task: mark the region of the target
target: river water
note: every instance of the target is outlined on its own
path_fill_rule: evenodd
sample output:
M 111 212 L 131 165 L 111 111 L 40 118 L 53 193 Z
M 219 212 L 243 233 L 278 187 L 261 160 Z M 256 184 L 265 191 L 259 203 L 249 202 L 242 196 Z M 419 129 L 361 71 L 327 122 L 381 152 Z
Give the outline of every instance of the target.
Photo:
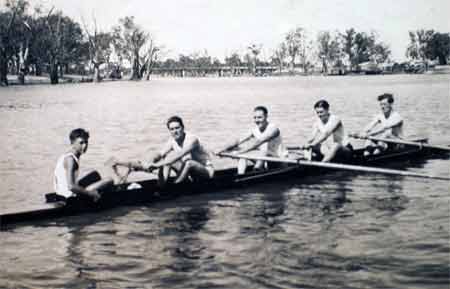
M 0 231 L 0 288 L 448 288 L 450 280 L 450 198 L 448 181 L 338 172 L 322 176 L 220 191 L 137 207 L 125 207 L 99 213 L 25 225 Z M 428 136 L 435 144 L 450 144 L 450 75 L 393 75 L 388 76 L 329 77 L 156 79 L 149 82 L 118 82 L 95 84 L 9 87 L 0 89 L 0 177 L 0 212 L 40 205 L 44 193 L 52 190 L 52 176 L 56 158 L 69 147 L 67 135 L 72 128 L 83 127 L 91 132 L 89 151 L 82 158 L 82 167 L 94 167 L 105 173 L 103 163 L 113 155 L 121 159 L 140 159 L 161 146 L 169 136 L 164 123 L 169 116 L 176 114 L 184 117 L 186 129 L 196 134 L 210 149 L 214 149 L 248 131 L 252 125 L 252 108 L 257 105 L 266 105 L 270 111 L 270 120 L 280 126 L 286 144 L 300 145 L 309 134 L 314 118 L 312 105 L 322 97 L 331 103 L 331 111 L 341 117 L 348 132 L 359 130 L 379 111 L 376 95 L 389 91 L 395 95 L 395 107 L 405 119 L 406 136 Z M 400 168 L 418 172 L 449 176 L 449 158 L 417 161 L 411 166 Z M 230 160 L 214 159 L 217 168 L 234 165 Z M 346 193 L 346 202 L 336 202 L 333 197 L 337 193 Z

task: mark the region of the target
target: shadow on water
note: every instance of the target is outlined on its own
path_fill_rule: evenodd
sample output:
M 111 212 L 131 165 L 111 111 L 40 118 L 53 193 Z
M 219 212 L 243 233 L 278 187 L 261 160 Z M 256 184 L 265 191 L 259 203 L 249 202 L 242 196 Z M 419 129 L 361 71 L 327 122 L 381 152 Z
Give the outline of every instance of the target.
M 354 233 L 363 235 L 385 233 L 383 227 L 397 214 L 405 209 L 410 200 L 403 193 L 402 177 L 375 177 L 345 172 L 335 172 L 324 175 L 256 185 L 251 187 L 220 191 L 192 196 L 187 196 L 142 207 L 127 207 L 55 221 L 46 226 L 39 224 L 34 229 L 43 230 L 58 228 L 67 232 L 60 236 L 67 241 L 65 260 L 69 273 L 53 276 L 49 286 L 63 283 L 65 288 L 95 288 L 125 286 L 130 284 L 149 285 L 156 288 L 179 288 L 185 286 L 197 288 L 221 287 L 225 281 L 230 287 L 289 288 L 356 288 L 369 285 L 357 274 L 366 274 L 387 260 L 364 257 L 361 253 L 354 256 L 344 248 L 351 247 Z M 365 191 L 360 189 L 371 185 L 372 195 L 364 196 Z M 33 285 L 43 285 L 37 280 L 30 280 Z M 364 224 L 364 220 L 374 220 L 375 224 Z M 373 189 L 381 191 L 379 195 L 373 193 Z M 418 167 L 424 162 L 415 162 Z

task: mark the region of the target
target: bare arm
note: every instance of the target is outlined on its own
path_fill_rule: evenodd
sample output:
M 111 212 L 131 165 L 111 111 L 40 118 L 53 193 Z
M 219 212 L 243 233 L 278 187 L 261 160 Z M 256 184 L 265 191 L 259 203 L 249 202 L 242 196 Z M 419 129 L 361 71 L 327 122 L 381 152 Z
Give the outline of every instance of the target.
M 337 121 L 332 123 L 331 124 L 328 130 L 322 133 L 319 133 L 317 137 L 311 142 L 308 145 L 308 147 L 312 147 L 322 143 L 324 141 L 339 128 L 342 124 L 341 120 Z
M 221 152 L 225 152 L 233 149 L 237 147 L 241 144 L 251 139 L 254 136 L 250 133 L 241 138 L 236 140 L 235 141 L 228 144 L 223 148 L 220 150 L 219 150 L 217 154 L 218 154 Z
M 381 133 L 389 129 L 391 129 L 398 126 L 402 124 L 403 122 L 404 121 L 400 120 L 399 121 L 387 126 L 381 127 L 379 129 L 372 131 L 366 134 L 369 136 L 373 136 Z
M 98 199 L 100 196 L 96 190 L 92 191 L 87 190 L 83 187 L 79 185 L 76 181 L 75 177 L 75 173 L 77 169 L 77 165 L 72 157 L 66 157 L 64 160 L 64 166 L 66 173 L 66 177 L 68 184 L 68 189 L 73 192 L 73 193 L 78 194 L 86 195 L 95 199 Z
M 158 161 L 151 164 L 150 168 L 158 168 L 167 165 L 169 165 L 177 161 L 187 154 L 189 153 L 198 146 L 199 146 L 199 142 L 197 138 L 195 137 L 196 138 L 189 139 L 185 139 L 186 144 L 184 144 L 182 149 L 171 155 L 167 156 L 167 154 L 171 149 L 166 153 L 162 159 Z
M 317 136 L 319 132 L 319 131 L 316 126 L 314 126 L 311 136 L 308 140 L 307 143 L 308 144 L 312 143 Z
M 380 123 L 379 119 L 378 118 L 374 118 L 364 129 L 362 134 L 365 135 L 369 135 L 369 134 L 375 126 L 379 123 Z
M 240 153 L 244 153 L 255 149 L 262 145 L 263 144 L 275 138 L 280 135 L 280 131 L 278 128 L 274 127 L 273 126 L 270 130 L 264 133 L 261 139 L 255 139 L 255 141 L 247 148 L 241 151 L 240 152 Z

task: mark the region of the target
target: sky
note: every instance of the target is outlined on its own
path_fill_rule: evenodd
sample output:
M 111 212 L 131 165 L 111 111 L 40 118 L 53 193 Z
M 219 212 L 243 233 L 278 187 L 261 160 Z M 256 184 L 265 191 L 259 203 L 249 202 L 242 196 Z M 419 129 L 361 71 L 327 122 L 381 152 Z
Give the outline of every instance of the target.
M 99 30 L 107 31 L 118 23 L 118 19 L 127 16 L 134 16 L 137 23 L 152 34 L 156 42 L 164 46 L 165 56 L 175 58 L 180 54 L 186 55 L 207 50 L 208 54 L 221 60 L 235 52 L 243 54 L 250 44 L 262 45 L 262 58 L 268 59 L 289 30 L 299 26 L 306 29 L 310 38 L 315 39 L 319 31 L 343 31 L 352 27 L 359 31 L 371 32 L 376 31 L 380 40 L 389 45 L 394 60 L 400 61 L 405 59 L 405 51 L 409 41 L 408 31 L 420 29 L 433 29 L 440 32 L 450 32 L 450 1 L 446 0 L 319 0 L 142 0 L 77 0 L 73 1 L 63 0 L 29 0 L 32 6 L 39 4 L 48 10 L 53 6 L 80 23 L 82 19 L 89 24 L 95 16 Z

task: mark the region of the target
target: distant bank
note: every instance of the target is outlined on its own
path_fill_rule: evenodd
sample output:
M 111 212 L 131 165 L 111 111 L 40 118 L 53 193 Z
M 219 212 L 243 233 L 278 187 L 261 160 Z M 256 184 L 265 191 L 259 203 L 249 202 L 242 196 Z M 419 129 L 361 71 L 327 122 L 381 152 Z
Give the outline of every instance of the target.
M 298 77 L 310 75 L 323 75 L 317 72 L 308 74 L 301 73 L 273 72 L 274 73 L 259 75 L 255 75 L 246 74 L 241 76 L 223 75 L 219 77 L 272 77 L 287 76 Z M 88 75 L 72 75 L 64 75 L 64 77 L 60 79 L 60 84 L 75 83 L 80 83 L 93 82 L 92 76 Z M 30 75 L 25 77 L 25 85 L 50 84 L 50 80 L 48 76 L 34 76 Z M 431 68 L 421 74 L 450 74 L 450 65 L 438 65 L 432 68 Z M 205 77 L 211 78 L 220 76 L 208 74 L 191 76 L 191 75 L 184 76 L 170 75 L 159 74 L 155 74 L 151 76 L 154 78 L 173 78 L 192 77 L 196 77 L 200 78 Z M 20 85 L 18 79 L 18 75 L 8 75 L 8 79 L 9 85 Z M 126 76 L 120 79 L 103 78 L 102 82 L 116 81 L 128 81 L 128 78 Z M 364 73 L 348 73 L 344 75 L 367 75 Z M 340 74 L 330 74 L 325 76 L 334 76 Z M 393 74 L 388 72 L 378 73 L 381 74 Z M 404 72 L 394 74 L 409 74 Z

